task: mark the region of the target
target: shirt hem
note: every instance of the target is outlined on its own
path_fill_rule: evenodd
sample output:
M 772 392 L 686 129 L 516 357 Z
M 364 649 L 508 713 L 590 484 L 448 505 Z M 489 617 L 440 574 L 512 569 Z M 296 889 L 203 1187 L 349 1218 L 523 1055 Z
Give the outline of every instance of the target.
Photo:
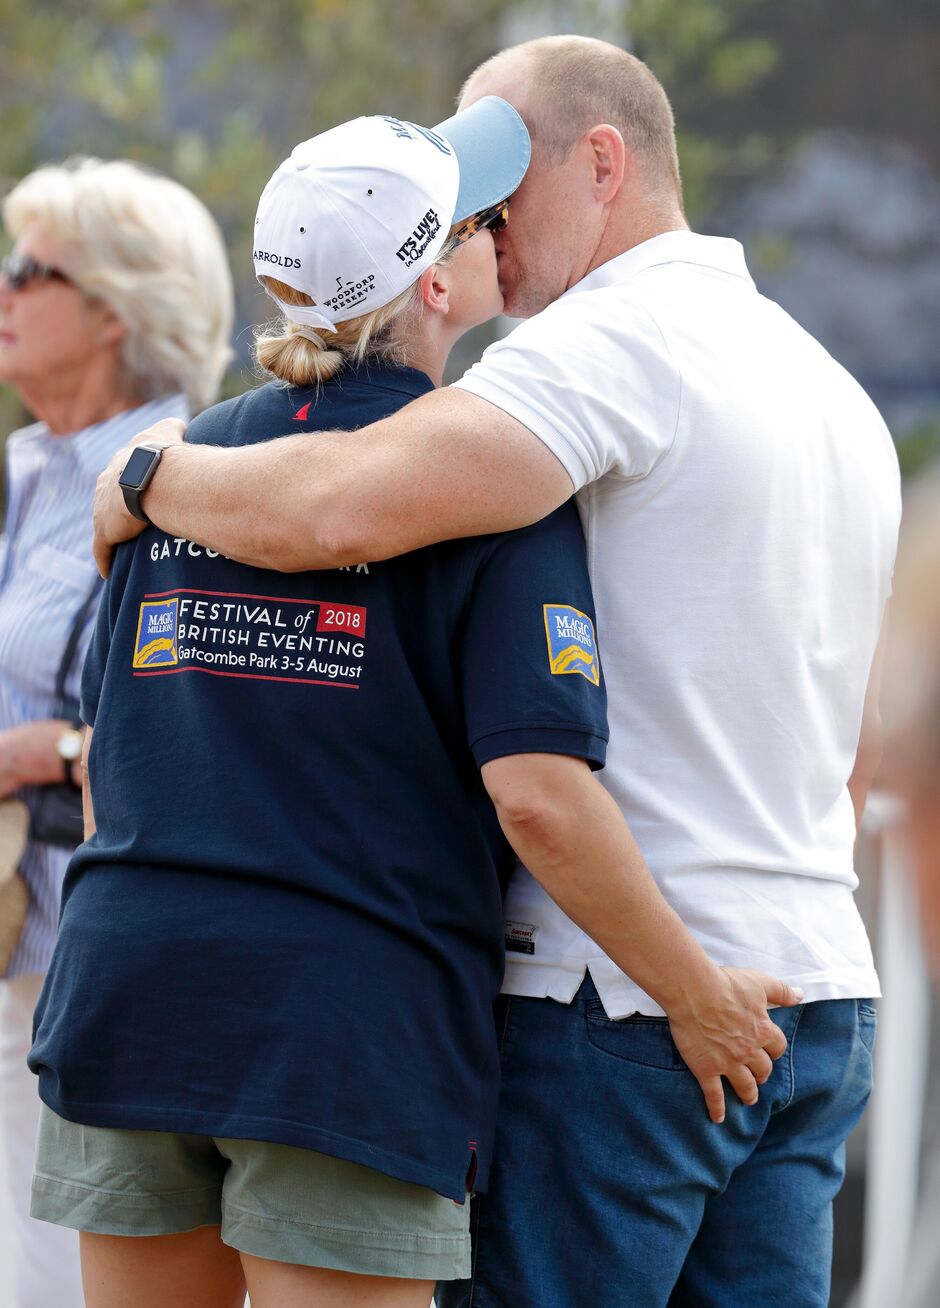
M 466 1168 L 457 1182 L 453 1176 L 394 1152 L 321 1128 L 275 1119 L 183 1109 L 96 1103 L 61 1099 L 44 1086 L 40 1075 L 39 1095 L 45 1105 L 64 1119 L 84 1125 L 113 1129 L 144 1130 L 198 1134 L 219 1138 L 253 1140 L 304 1148 L 365 1166 L 399 1180 L 423 1186 L 459 1203 L 466 1198 Z M 486 1169 L 479 1167 L 478 1173 L 485 1180 Z M 482 1192 L 483 1184 L 475 1184 L 475 1189 Z M 466 1162 L 469 1168 L 470 1154 L 468 1149 Z
M 495 730 L 475 739 L 471 744 L 471 750 L 478 767 L 496 758 L 527 753 L 550 753 L 582 758 L 596 770 L 605 766 L 607 741 L 589 729 L 573 725 L 569 727 L 555 726 L 549 729 L 536 727 L 508 728 Z
M 618 1020 L 636 1013 L 652 1017 L 666 1017 L 665 1010 L 626 978 L 620 984 L 619 977 L 612 982 L 605 974 L 614 965 L 606 957 L 563 960 L 548 964 L 534 964 L 508 959 L 501 993 L 517 997 L 546 998 L 568 1005 L 573 1001 L 588 970 L 609 1019 Z M 829 974 L 813 980 L 799 975 L 779 977 L 786 983 L 803 989 L 803 1004 L 842 999 L 876 999 L 883 995 L 875 969 L 862 969 L 843 976 Z M 751 965 L 759 968 L 759 961 Z

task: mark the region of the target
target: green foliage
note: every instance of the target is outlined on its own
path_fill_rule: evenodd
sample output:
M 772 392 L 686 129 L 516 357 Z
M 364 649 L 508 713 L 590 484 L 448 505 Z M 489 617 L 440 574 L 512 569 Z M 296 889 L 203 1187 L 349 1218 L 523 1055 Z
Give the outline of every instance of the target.
M 442 18 L 438 0 L 401 0 L 393 6 L 376 0 L 272 0 L 263 7 L 240 0 L 192 0 L 155 4 L 140 0 L 99 0 L 91 7 L 68 0 L 1 0 L 0 16 L 7 39 L 0 51 L 0 173 L 7 186 L 44 159 L 76 152 L 129 156 L 161 168 L 194 187 L 209 204 L 218 204 L 228 234 L 249 226 L 258 191 L 274 164 L 300 139 L 353 115 L 387 110 L 430 122 L 451 112 L 458 83 L 492 47 L 494 24 L 510 0 L 483 0 Z
M 940 460 L 940 414 L 932 419 L 926 420 L 898 439 L 896 443 L 902 476 L 906 478 L 915 476 L 930 464 Z
M 726 189 L 760 173 L 773 157 L 773 142 L 740 126 L 736 131 L 709 131 L 706 125 L 715 112 L 754 90 L 775 70 L 779 54 L 772 41 L 749 30 L 748 23 L 768 0 L 669 0 L 633 0 L 627 14 L 633 49 L 657 73 L 670 94 L 679 127 L 679 146 L 687 213 L 693 225 L 713 208 Z
M 246 259 L 255 199 L 273 165 L 300 139 L 355 114 L 388 111 L 431 123 L 449 114 L 463 78 L 500 43 L 500 19 L 530 9 L 534 21 L 547 5 L 526 0 L 395 0 L 270 0 L 262 7 L 253 0 L 94 0 L 0 0 L 0 19 L 6 39 L 0 51 L 0 185 L 3 189 L 46 158 L 77 152 L 128 156 L 165 170 L 198 192 L 222 222 L 244 288 L 251 279 Z M 774 66 L 775 52 L 769 41 L 736 31 L 742 16 L 767 0 L 632 0 L 612 28 L 654 67 L 674 97 L 683 131 L 682 150 L 692 215 L 707 203 L 715 174 L 758 169 L 768 155 L 762 142 L 751 137 L 723 145 L 690 129 L 707 102 L 732 99 L 752 87 Z M 586 0 L 574 8 L 589 30 L 611 7 Z
M 202 198 L 221 224 L 232 259 L 241 323 L 254 321 L 266 302 L 257 289 L 250 260 L 252 223 L 258 195 L 274 167 L 299 140 L 355 115 L 384 111 L 432 124 L 451 114 L 462 79 L 497 45 L 496 24 L 514 0 L 477 0 L 470 6 L 423 0 L 268 0 L 264 6 L 239 0 L 93 0 L 0 0 L 0 193 L 44 161 L 79 153 L 132 158 L 176 177 Z M 6 388 L 0 389 L 0 433 L 23 421 L 22 409 Z M 245 379 L 237 367 L 227 389 L 241 389 Z
M 240 323 L 255 321 L 266 303 L 255 285 L 250 260 L 252 221 L 258 194 L 273 167 L 298 141 L 350 116 L 385 111 L 432 124 L 449 114 L 465 75 L 503 43 L 507 17 L 519 33 L 529 12 L 534 32 L 547 30 L 544 19 L 565 15 L 572 28 L 618 40 L 648 62 L 664 83 L 675 106 L 687 212 L 693 225 L 732 189 L 757 176 L 774 161 L 786 128 L 776 119 L 773 131 L 754 131 L 754 110 L 783 67 L 814 58 L 802 37 L 795 43 L 775 0 L 587 0 L 393 0 L 157 0 L 0 0 L 0 193 L 44 160 L 80 153 L 133 158 L 175 176 L 203 199 L 224 228 L 236 279 Z M 940 425 L 928 422 L 898 442 L 906 474 L 940 452 Z M 0 388 L 0 435 L 26 420 L 22 408 L 8 388 Z M 752 252 L 757 267 L 780 268 L 791 255 L 785 243 L 768 241 Z M 226 381 L 226 393 L 239 391 L 249 379 L 240 364 Z M 820 8 L 816 0 L 804 0 L 798 27 Z M 930 0 L 903 0 L 895 8 L 912 12 Z M 871 5 L 855 0 L 857 26 Z
M 501 19 L 530 11 L 534 24 L 553 7 L 540 0 L 349 0 L 163 0 L 0 0 L 0 21 L 6 39 L 0 49 L 0 192 L 46 159 L 77 153 L 130 157 L 163 170 L 204 199 L 223 227 L 235 272 L 240 322 L 254 322 L 266 303 L 254 283 L 250 257 L 253 215 L 258 195 L 271 170 L 296 142 L 352 115 L 387 111 L 430 124 L 450 115 L 463 78 L 501 43 Z M 675 102 L 689 218 L 705 212 L 726 180 L 750 175 L 765 165 L 771 151 L 765 138 L 744 133 L 729 140 L 696 127 L 711 104 L 728 104 L 760 82 L 774 66 L 776 54 L 770 42 L 741 30 L 742 21 L 768 0 L 634 0 L 613 17 L 607 0 L 586 0 L 569 7 L 576 30 L 600 31 L 628 45 L 655 68 Z M 0 432 L 22 418 L 15 398 L 0 392 Z M 236 367 L 227 389 L 243 386 L 242 370 Z

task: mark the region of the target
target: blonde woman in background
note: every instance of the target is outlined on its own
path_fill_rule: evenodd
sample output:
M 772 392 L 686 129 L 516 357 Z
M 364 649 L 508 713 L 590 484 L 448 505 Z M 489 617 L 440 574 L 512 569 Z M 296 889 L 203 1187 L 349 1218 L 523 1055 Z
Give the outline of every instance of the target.
M 63 843 L 51 843 L 41 817 L 45 786 L 78 784 L 79 721 L 56 713 L 56 680 L 73 629 L 77 635 L 67 671 L 64 703 L 77 702 L 81 666 L 97 601 L 91 555 L 90 505 L 96 478 L 115 450 L 147 423 L 169 416 L 184 418 L 214 401 L 228 357 L 233 311 L 231 280 L 221 234 L 205 207 L 183 186 L 129 162 L 83 158 L 40 168 L 16 185 L 3 204 L 4 223 L 15 244 L 0 273 L 0 381 L 11 387 L 36 420 L 7 440 L 7 502 L 4 534 L 0 538 L 0 799 L 18 796 L 30 811 L 31 833 L 18 866 L 29 893 L 28 915 L 0 986 L 0 1106 L 5 1183 L 0 1223 L 13 1253 L 10 1308 L 76 1308 L 83 1303 L 74 1233 L 36 1222 L 27 1215 L 39 1100 L 27 1065 L 33 1009 L 54 945 L 61 887 L 71 850 Z M 82 837 L 78 823 L 72 845 Z
M 904 823 L 919 902 L 922 931 L 933 978 L 940 981 L 940 470 L 934 470 L 905 496 L 905 515 L 895 578 L 885 697 L 885 712 L 889 742 L 887 779 L 905 801 Z M 940 1250 L 936 1239 L 940 1215 L 940 1153 L 935 1146 L 924 1170 L 925 1176 L 907 1270 L 903 1308 L 935 1308 L 940 1270 Z
M 894 587 L 885 708 L 890 744 L 888 776 L 905 799 L 912 866 L 915 871 L 926 945 L 935 975 L 940 977 L 940 469 L 925 476 L 907 494 Z
M 461 542 L 390 564 L 369 562 L 325 576 L 267 574 L 151 529 L 121 553 L 107 585 L 82 682 L 95 832 L 74 857 L 66 883 L 59 940 L 39 1006 L 31 1060 L 44 1105 L 32 1213 L 80 1232 L 86 1300 L 93 1308 L 242 1305 L 247 1282 L 255 1308 L 429 1303 L 435 1278 L 469 1274 L 468 1181 L 485 1180 L 495 1102 L 496 1059 L 492 1007 L 501 974 L 500 838 L 468 744 L 469 716 L 511 717 L 521 732 L 535 714 L 541 744 L 602 761 L 606 728 L 600 676 L 550 676 L 541 603 L 565 596 L 583 612 L 591 607 L 580 528 L 573 505 L 527 539 Z M 273 381 L 204 413 L 189 429 L 196 445 L 225 445 L 376 419 L 436 385 L 453 341 L 501 309 L 492 234 L 529 161 L 529 135 L 510 106 L 493 101 L 459 121 L 456 142 L 393 118 L 361 118 L 299 145 L 265 188 L 254 233 L 255 271 L 284 317 L 257 340 L 257 359 Z M 539 587 L 528 625 L 540 675 L 516 646 L 498 706 L 488 692 L 490 627 Z M 519 679 L 535 682 L 532 704 L 514 703 Z M 475 587 L 497 593 L 468 614 Z M 513 596 L 499 593 L 518 570 Z

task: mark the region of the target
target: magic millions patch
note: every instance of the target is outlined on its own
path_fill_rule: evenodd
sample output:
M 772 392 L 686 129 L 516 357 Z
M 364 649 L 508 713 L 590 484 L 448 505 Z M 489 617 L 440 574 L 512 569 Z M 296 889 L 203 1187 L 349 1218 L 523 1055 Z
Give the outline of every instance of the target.
M 593 622 L 588 615 L 568 605 L 546 604 L 543 608 L 551 675 L 581 674 L 596 686 L 600 681 L 599 661 Z
M 141 603 L 140 612 L 132 664 L 134 669 L 147 668 L 172 667 L 178 663 L 177 631 L 178 627 L 178 597 L 157 601 L 149 600 Z

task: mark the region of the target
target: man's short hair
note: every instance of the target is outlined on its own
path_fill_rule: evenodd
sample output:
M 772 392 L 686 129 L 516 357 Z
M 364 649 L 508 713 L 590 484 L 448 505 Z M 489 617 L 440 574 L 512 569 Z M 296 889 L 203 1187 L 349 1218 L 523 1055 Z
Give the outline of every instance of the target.
M 563 162 L 585 131 L 602 122 L 616 127 L 645 170 L 650 186 L 668 185 L 681 197 L 681 188 L 673 111 L 664 88 L 648 66 L 629 52 L 607 42 L 579 36 L 550 36 L 529 41 L 497 53 L 471 74 L 463 89 L 466 94 L 480 75 L 513 70 L 519 78 L 520 90 L 516 105 L 527 124 L 534 143 L 552 162 Z

